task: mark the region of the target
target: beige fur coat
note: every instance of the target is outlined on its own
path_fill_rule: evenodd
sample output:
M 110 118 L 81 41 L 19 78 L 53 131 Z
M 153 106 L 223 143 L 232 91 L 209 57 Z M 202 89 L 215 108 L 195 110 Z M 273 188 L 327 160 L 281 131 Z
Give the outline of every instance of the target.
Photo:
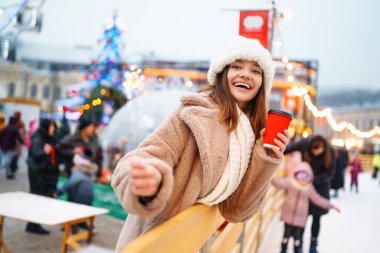
M 116 250 L 120 250 L 123 246 L 140 235 L 162 223 L 184 210 L 195 204 L 197 199 L 205 197 L 214 189 L 222 175 L 227 161 L 229 149 L 229 134 L 227 130 L 228 124 L 218 122 L 219 110 L 206 93 L 197 93 L 181 97 L 182 105 L 151 134 L 134 150 L 125 155 L 118 164 L 112 177 L 112 186 L 124 209 L 128 212 L 128 216 L 119 238 Z M 243 179 L 236 191 L 225 200 L 218 205 L 221 214 L 230 222 L 242 222 L 253 216 L 260 208 L 274 172 L 283 160 L 267 156 L 261 141 L 257 140 L 254 146 L 249 166 Z M 144 207 L 138 200 L 138 196 L 132 194 L 128 185 L 128 173 L 130 166 L 130 161 L 135 158 L 144 159 L 159 170 L 163 179 L 162 186 L 155 199 Z

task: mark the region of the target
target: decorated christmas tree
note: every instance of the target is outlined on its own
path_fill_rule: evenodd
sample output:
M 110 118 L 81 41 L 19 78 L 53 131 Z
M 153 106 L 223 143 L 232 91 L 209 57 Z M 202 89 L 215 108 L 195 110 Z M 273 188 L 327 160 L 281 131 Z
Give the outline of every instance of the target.
M 92 89 L 87 91 L 83 94 L 85 97 L 85 102 L 80 108 L 80 112 L 95 123 L 108 123 L 112 115 L 122 106 L 127 102 L 127 98 L 125 94 L 125 90 L 123 83 L 125 80 L 125 75 L 129 70 L 126 62 L 122 59 L 120 51 L 122 44 L 121 36 L 123 31 L 117 17 L 114 16 L 111 24 L 106 27 L 102 36 L 98 42 L 103 44 L 103 48 L 94 60 L 92 60 L 89 70 L 85 77 L 86 81 L 92 84 Z

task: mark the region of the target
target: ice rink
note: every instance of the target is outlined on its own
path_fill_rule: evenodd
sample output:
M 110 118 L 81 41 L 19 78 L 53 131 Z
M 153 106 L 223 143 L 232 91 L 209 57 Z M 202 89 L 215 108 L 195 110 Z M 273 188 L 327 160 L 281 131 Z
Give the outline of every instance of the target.
M 345 184 L 346 192 L 341 191 L 338 198 L 333 198 L 330 200 L 342 210 L 341 215 L 334 211 L 330 211 L 327 215 L 323 216 L 321 223 L 321 228 L 318 247 L 319 253 L 375 253 L 380 252 L 380 188 L 379 179 L 374 180 L 369 173 L 364 173 L 359 175 L 359 193 L 351 192 L 349 190 L 350 177 L 347 175 Z M 268 233 L 263 240 L 259 253 L 273 253 L 280 252 L 280 246 L 283 230 L 283 224 L 279 219 L 278 214 L 268 229 Z M 310 237 L 310 233 L 311 219 L 309 218 L 304 236 L 304 242 L 303 252 L 308 253 Z M 288 248 L 289 253 L 294 251 L 291 242 Z

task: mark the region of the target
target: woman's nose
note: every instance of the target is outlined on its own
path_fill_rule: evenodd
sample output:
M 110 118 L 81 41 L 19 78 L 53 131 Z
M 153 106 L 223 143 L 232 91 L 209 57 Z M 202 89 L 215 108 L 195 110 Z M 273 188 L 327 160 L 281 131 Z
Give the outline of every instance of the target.
M 249 69 L 243 68 L 242 67 L 240 74 L 239 73 L 240 77 L 249 78 L 250 76 L 250 74 Z

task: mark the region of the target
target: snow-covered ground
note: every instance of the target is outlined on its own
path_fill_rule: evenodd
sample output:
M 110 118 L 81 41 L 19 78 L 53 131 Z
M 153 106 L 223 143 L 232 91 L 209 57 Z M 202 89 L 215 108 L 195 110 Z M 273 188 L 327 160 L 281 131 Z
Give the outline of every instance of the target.
M 322 218 L 318 249 L 320 253 L 375 253 L 380 252 L 380 188 L 379 179 L 374 180 L 369 173 L 364 173 L 359 176 L 359 193 L 349 192 L 349 174 L 346 178 L 346 192 L 340 192 L 339 198 L 333 198 L 330 200 L 342 210 L 341 215 L 332 210 Z M 280 247 L 283 231 L 283 223 L 279 221 L 279 215 L 277 215 L 268 230 L 268 232 L 263 241 L 259 253 L 273 253 L 280 252 Z M 304 240 L 305 244 L 303 248 L 305 253 L 308 253 L 308 249 L 310 237 L 310 232 L 311 220 L 309 217 L 304 236 Z M 288 252 L 293 252 L 292 243 L 289 243 Z

